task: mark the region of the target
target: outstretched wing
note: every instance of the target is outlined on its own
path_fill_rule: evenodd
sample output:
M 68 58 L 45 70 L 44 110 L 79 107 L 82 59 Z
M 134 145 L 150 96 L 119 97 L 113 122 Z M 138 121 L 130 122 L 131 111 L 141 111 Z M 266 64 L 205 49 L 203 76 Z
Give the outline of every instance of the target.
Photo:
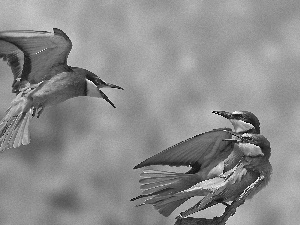
M 210 164 L 213 160 L 223 152 L 232 150 L 232 143 L 222 140 L 226 139 L 231 138 L 232 135 L 225 130 L 232 130 L 229 128 L 224 128 L 222 129 L 217 129 L 197 135 L 173 146 L 147 159 L 133 168 L 135 169 L 147 166 L 154 165 L 184 166 L 198 167 Z
M 3 58 L 11 68 L 14 76 L 13 88 L 13 92 L 18 92 L 19 81 L 27 81 L 33 84 L 38 83 L 46 79 L 49 79 L 57 73 L 55 67 L 63 65 L 66 65 L 68 55 L 72 47 L 72 43 L 66 34 L 62 31 L 54 27 L 53 32 L 42 31 L 22 30 L 0 32 L 0 58 Z

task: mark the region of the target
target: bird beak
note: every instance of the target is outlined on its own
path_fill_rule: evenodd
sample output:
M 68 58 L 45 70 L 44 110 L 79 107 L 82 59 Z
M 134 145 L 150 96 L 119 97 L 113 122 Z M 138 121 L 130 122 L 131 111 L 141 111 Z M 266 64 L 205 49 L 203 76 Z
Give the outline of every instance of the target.
M 99 79 L 98 81 L 100 80 L 99 84 L 97 86 L 99 92 L 102 98 L 109 103 L 115 108 L 116 108 L 114 104 L 112 102 L 100 89 L 101 88 L 109 87 L 110 88 L 115 88 L 119 89 L 124 90 L 122 87 L 112 84 L 104 82 L 103 80 Z
M 221 141 L 227 141 L 235 143 L 239 142 L 238 141 L 237 139 L 224 139 Z
M 121 87 L 113 84 L 107 83 L 101 79 L 96 75 L 92 73 L 88 73 L 86 76 L 86 79 L 94 84 L 98 90 L 100 95 L 103 99 L 109 103 L 115 108 L 116 108 L 115 106 L 110 100 L 100 89 L 100 88 L 104 88 L 108 87 L 111 88 L 115 88 L 123 90 L 125 90 Z
M 98 88 L 104 88 L 108 87 L 111 88 L 115 88 L 119 89 L 124 90 L 122 87 L 112 84 L 104 82 L 105 81 L 101 80 L 102 81 L 98 86 Z
M 99 89 L 98 90 L 102 98 L 110 104 L 115 108 L 116 108 L 112 101 Z
M 239 148 L 243 153 L 246 156 L 254 156 L 252 157 L 259 156 L 264 156 L 264 153 L 263 153 L 261 148 L 253 143 L 254 142 L 245 139 L 245 137 L 243 137 L 243 135 L 228 131 L 230 133 L 237 138 L 227 139 L 223 139 L 223 141 L 229 141 L 234 143 L 238 143 L 239 144 Z
M 212 111 L 212 113 L 219 115 L 227 119 L 232 119 L 232 113 L 231 113 L 224 111 Z
M 232 113 L 224 111 L 214 111 L 211 113 L 214 113 L 223 117 L 227 119 L 231 122 L 233 126 L 235 131 L 238 132 L 243 132 L 254 129 L 256 128 L 251 124 L 244 121 L 240 119 L 236 119 L 235 113 Z
M 223 141 L 229 141 L 235 143 L 241 142 L 242 139 L 241 138 L 242 136 L 241 135 L 231 131 L 226 131 L 229 133 L 233 136 L 237 137 L 235 138 L 223 139 Z

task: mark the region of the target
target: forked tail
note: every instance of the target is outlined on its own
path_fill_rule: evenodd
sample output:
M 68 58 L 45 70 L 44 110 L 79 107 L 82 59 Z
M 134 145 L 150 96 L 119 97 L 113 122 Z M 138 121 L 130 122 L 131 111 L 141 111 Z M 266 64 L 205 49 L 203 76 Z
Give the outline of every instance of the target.
M 13 102 L 9 109 L 8 109 L 4 118 L 0 122 L 0 151 L 3 151 L 7 149 L 19 147 L 21 144 L 25 145 L 29 144 L 30 140 L 29 132 L 28 130 L 29 122 L 32 117 L 32 110 L 31 105 L 27 97 L 22 97 L 20 93 Z

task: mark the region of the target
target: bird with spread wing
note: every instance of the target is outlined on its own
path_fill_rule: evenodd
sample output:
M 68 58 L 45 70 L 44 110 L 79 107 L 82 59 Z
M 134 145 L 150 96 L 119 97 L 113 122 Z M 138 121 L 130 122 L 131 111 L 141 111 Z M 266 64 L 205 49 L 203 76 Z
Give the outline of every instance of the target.
M 147 204 L 152 204 L 159 209 L 167 206 L 182 199 L 186 199 L 187 197 L 204 196 L 196 205 L 181 213 L 177 218 L 184 218 L 190 215 L 219 203 L 227 204 L 228 201 L 235 201 L 242 198 L 246 199 L 251 198 L 268 184 L 273 169 L 269 160 L 271 153 L 270 143 L 262 134 L 256 134 L 245 133 L 243 134 L 233 134 L 235 138 L 223 140 L 235 143 L 239 146 L 244 155 L 235 166 L 235 167 L 217 176 L 200 182 L 188 189 L 174 194 L 158 196 L 148 200 Z
M 221 128 L 200 134 L 179 143 L 147 159 L 133 168 L 135 169 L 155 165 L 182 166 L 192 167 L 188 172 L 182 173 L 154 170 L 146 170 L 142 172 L 140 182 L 141 184 L 142 194 L 130 200 L 133 201 L 142 198 L 147 199 L 140 205 L 151 204 L 164 216 L 168 216 L 179 206 L 189 199 L 191 196 L 187 195 L 175 201 L 169 201 L 164 203 L 165 196 L 170 196 L 188 189 L 200 182 L 205 181 L 218 176 L 234 168 L 244 155 L 237 145 L 232 142 L 226 142 L 222 140 L 226 139 L 235 138 L 229 131 L 233 131 L 229 128 Z M 260 134 L 260 124 L 258 119 L 253 113 L 246 111 L 236 111 L 231 113 L 223 111 L 213 111 L 213 113 L 223 116 L 232 123 L 234 132 L 238 134 L 248 133 L 253 134 Z M 160 205 L 155 201 L 161 198 Z
M 18 147 L 22 144 L 24 145 L 29 144 L 30 140 L 28 128 L 30 119 L 35 116 L 39 117 L 45 107 L 57 104 L 74 97 L 81 96 L 87 96 L 103 98 L 114 107 L 114 105 L 104 93 L 99 89 L 104 87 L 122 89 L 119 86 L 105 82 L 96 75 L 88 70 L 76 67 L 71 67 L 67 65 L 67 58 L 72 47 L 72 43 L 68 36 L 60 29 L 54 28 L 53 32 L 25 30 L 6 31 L 0 32 L 0 58 L 7 62 L 11 69 L 14 77 L 12 87 L 12 91 L 18 95 L 12 102 L 4 117 L 0 122 L 0 151 Z

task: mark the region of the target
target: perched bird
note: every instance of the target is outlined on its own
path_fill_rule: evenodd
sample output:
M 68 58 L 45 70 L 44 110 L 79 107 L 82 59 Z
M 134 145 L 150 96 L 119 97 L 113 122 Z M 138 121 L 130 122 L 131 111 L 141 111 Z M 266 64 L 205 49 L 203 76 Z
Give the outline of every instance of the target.
M 261 134 L 250 134 L 246 133 L 238 136 L 238 139 L 228 139 L 226 140 L 236 142 L 242 152 L 243 152 L 244 156 L 234 168 L 216 177 L 201 182 L 186 190 L 180 192 L 173 195 L 156 197 L 150 200 L 146 204 L 153 204 L 159 208 L 186 197 L 205 196 L 196 205 L 181 213 L 178 218 L 186 217 L 194 213 L 212 206 L 219 203 L 225 203 L 229 201 L 234 201 L 240 197 L 247 190 L 248 193 L 247 198 L 251 198 L 269 183 L 272 170 L 272 167 L 269 161 L 271 150 L 269 141 Z
M 0 32 L 0 58 L 7 62 L 11 69 L 14 76 L 14 80 L 12 86 L 12 91 L 17 94 L 6 113 L 5 117 L 0 122 L 0 151 L 14 147 L 18 147 L 22 144 L 24 145 L 29 144 L 30 140 L 28 129 L 30 119 L 35 116 L 39 117 L 46 106 L 54 105 L 74 97 L 81 96 L 87 96 L 103 98 L 114 107 L 116 107 L 100 89 L 105 87 L 123 89 L 117 85 L 106 83 L 93 73 L 85 69 L 67 66 L 67 57 L 72 47 L 72 43 L 68 36 L 61 30 L 54 28 L 53 32 L 25 30 L 7 31 Z
M 241 152 L 238 146 L 231 142 L 225 142 L 222 140 L 232 138 L 232 134 L 228 132 L 231 128 L 220 128 L 194 136 L 167 149 L 147 159 L 134 167 L 134 169 L 152 165 L 187 166 L 192 167 L 188 172 L 184 173 L 171 172 L 154 170 L 146 170 L 140 175 L 144 178 L 140 179 L 142 194 L 130 200 L 136 200 L 142 198 L 147 198 L 143 204 L 149 204 L 152 198 L 156 198 L 177 193 L 188 189 L 198 183 L 218 176 L 234 168 L 243 156 L 242 150 Z M 213 111 L 213 113 L 220 115 L 230 120 L 234 128 L 233 131 L 239 134 L 248 133 L 260 133 L 260 124 L 258 119 L 253 113 L 246 111 L 236 111 L 231 113 L 223 111 Z M 157 210 L 164 216 L 169 216 L 176 208 L 190 198 L 188 196 L 168 205 L 154 205 Z

